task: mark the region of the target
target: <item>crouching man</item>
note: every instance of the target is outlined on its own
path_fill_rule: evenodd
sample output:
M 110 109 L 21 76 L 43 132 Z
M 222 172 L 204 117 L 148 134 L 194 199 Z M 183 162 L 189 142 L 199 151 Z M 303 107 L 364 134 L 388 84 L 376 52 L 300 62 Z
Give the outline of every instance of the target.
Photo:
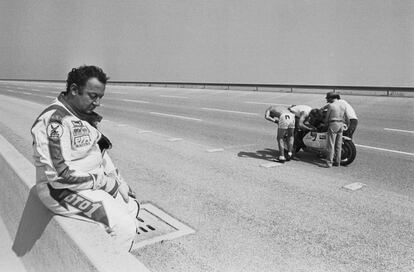
M 139 210 L 139 204 L 136 200 L 134 195 L 112 162 L 106 150 L 111 148 L 111 143 L 97 128 L 97 124 L 101 121 L 102 117 L 93 111 L 99 104 L 104 95 L 107 78 L 106 74 L 99 68 L 95 66 L 82 66 L 74 69 L 68 75 L 66 89 L 36 119 L 31 129 L 36 170 L 36 187 L 40 198 L 47 208 L 59 215 L 90 220 L 98 223 L 105 228 L 119 246 L 129 251 L 132 247 L 138 224 L 137 218 Z
M 294 134 L 295 122 L 295 118 L 294 114 L 290 112 L 287 108 L 279 106 L 271 106 L 265 110 L 265 119 L 273 123 L 278 124 L 277 138 L 279 153 L 278 161 L 283 163 L 292 159 L 293 154 Z M 284 137 L 287 137 L 287 147 L 288 153 L 285 158 L 284 145 Z

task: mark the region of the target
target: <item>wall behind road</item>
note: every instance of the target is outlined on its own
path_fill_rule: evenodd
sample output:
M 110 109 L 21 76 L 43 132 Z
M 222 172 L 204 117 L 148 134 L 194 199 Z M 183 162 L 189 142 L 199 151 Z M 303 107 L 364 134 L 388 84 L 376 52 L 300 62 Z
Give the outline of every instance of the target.
M 255 1 L 243 0 L 176 0 L 166 1 L 158 0 L 120 1 L 98 0 L 76 1 L 55 1 L 1 0 L 0 5 L 0 61 L 0 78 L 41 79 L 65 79 L 68 71 L 73 67 L 82 64 L 98 64 L 116 81 L 167 81 L 277 84 L 387 86 L 409 87 L 414 85 L 414 16 L 414 2 L 407 0 L 367 0 L 363 1 L 301 0 L 259 0 Z

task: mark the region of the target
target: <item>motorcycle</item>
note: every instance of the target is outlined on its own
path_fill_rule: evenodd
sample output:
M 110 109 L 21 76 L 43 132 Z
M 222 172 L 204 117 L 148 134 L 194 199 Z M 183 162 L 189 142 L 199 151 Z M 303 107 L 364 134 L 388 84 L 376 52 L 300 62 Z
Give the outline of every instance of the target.
M 299 152 L 302 148 L 305 152 L 306 151 L 316 152 L 320 154 L 326 154 L 327 150 L 327 132 L 317 132 L 309 131 L 304 135 L 301 140 L 303 133 L 295 133 L 294 140 L 294 149 L 295 153 Z M 343 136 L 341 159 L 340 165 L 345 166 L 351 164 L 355 160 L 356 154 L 356 148 L 351 138 Z M 344 125 L 344 130 L 346 130 L 348 126 Z

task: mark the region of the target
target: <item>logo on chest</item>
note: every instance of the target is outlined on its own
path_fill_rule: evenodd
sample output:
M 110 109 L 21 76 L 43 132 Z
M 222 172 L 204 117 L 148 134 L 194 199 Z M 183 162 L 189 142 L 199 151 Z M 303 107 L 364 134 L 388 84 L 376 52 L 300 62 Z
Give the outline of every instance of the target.
M 74 147 L 78 148 L 90 145 L 91 143 L 90 130 L 80 121 L 72 121 L 72 125 L 73 125 L 72 129 L 73 145 Z

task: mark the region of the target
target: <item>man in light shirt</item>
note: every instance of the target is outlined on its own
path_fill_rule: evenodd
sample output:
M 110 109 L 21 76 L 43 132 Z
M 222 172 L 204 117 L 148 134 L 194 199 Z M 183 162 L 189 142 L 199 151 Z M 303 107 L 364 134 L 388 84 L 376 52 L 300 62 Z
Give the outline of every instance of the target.
M 344 131 L 343 130 L 343 135 L 352 139 L 355 131 L 358 124 L 358 118 L 354 109 L 346 100 L 341 99 L 340 95 L 337 93 L 335 93 L 338 102 L 345 107 L 345 123 L 348 127 L 348 129 Z M 329 103 L 323 107 L 322 106 L 322 110 L 326 109 L 328 107 Z
M 293 155 L 294 132 L 295 124 L 295 118 L 294 114 L 290 112 L 287 108 L 279 106 L 271 106 L 266 109 L 265 115 L 265 119 L 273 123 L 278 124 L 277 139 L 279 151 L 279 155 L 278 162 L 284 163 L 285 161 L 289 161 Z M 284 145 L 284 137 L 287 136 L 288 152 L 287 156 L 285 158 Z

